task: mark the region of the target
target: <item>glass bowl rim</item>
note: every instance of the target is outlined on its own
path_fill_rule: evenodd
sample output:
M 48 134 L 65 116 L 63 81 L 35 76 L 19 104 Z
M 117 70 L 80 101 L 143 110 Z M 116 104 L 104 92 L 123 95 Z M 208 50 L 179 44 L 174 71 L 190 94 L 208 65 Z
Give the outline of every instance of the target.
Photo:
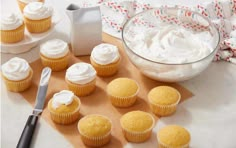
M 187 9 L 174 6 L 160 6 L 158 7 L 157 7 L 147 10 L 141 12 L 136 14 L 127 20 L 123 26 L 121 37 L 124 44 L 128 49 L 130 51 L 135 55 L 144 60 L 148 61 L 152 63 L 166 65 L 186 65 L 200 62 L 206 59 L 211 56 L 211 55 L 215 53 L 215 52 L 218 48 L 220 44 L 220 34 L 218 30 L 212 22 L 206 17 L 199 13 L 198 12 Z M 169 63 L 159 62 L 149 59 L 138 54 L 133 51 L 127 44 L 124 38 L 124 31 L 127 26 L 131 20 L 137 16 L 143 14 L 147 13 L 151 11 L 159 10 L 160 9 L 164 9 L 162 8 L 169 9 L 177 9 L 186 10 L 198 15 L 204 18 L 209 24 L 209 26 L 213 27 L 216 31 L 218 35 L 218 41 L 216 47 L 206 56 L 198 60 L 190 62 L 180 63 Z

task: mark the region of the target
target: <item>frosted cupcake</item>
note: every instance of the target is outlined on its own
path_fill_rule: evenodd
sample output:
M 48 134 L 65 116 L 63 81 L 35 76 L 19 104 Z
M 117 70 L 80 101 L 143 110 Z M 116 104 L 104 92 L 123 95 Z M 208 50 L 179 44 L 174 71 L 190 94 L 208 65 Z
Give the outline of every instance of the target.
M 137 98 L 137 95 L 139 91 L 139 87 L 136 81 L 133 80 L 128 78 L 117 78 L 109 83 L 107 87 L 107 94 L 109 98 L 110 99 L 112 104 L 117 107 L 127 107 L 132 106 L 135 102 Z
M 15 43 L 20 41 L 24 39 L 24 34 L 25 26 L 23 20 L 21 18 L 14 14 L 9 14 L 11 15 L 3 16 L 1 19 L 1 32 L 0 38 L 1 42 L 6 43 Z
M 175 88 L 167 86 L 160 86 L 152 89 L 148 94 L 148 99 L 150 107 L 152 111 L 152 112 L 159 116 L 167 116 L 173 114 L 176 110 L 176 109 L 181 97 L 180 93 Z
M 23 59 L 16 57 L 15 57 L 11 59 L 4 64 L 2 66 L 2 76 L 4 81 L 6 85 L 6 88 L 10 91 L 16 92 L 20 92 L 25 90 L 29 88 L 31 84 L 33 73 L 33 72 L 27 61 Z
M 75 96 L 73 92 L 67 90 L 63 90 L 59 92 L 54 94 L 52 99 L 48 102 L 48 108 L 50 112 L 51 118 L 53 121 L 59 124 L 70 124 L 78 120 L 79 116 L 79 110 L 81 105 L 80 100 L 77 96 Z
M 141 111 L 132 111 L 123 115 L 120 120 L 121 125 L 123 133 L 128 142 L 133 142 L 138 143 L 143 142 L 149 139 L 151 135 L 153 127 L 154 127 L 155 121 L 151 114 Z
M 118 71 L 118 67 L 120 62 L 120 55 L 117 47 L 113 45 L 109 44 L 107 44 L 103 43 L 95 47 L 94 48 L 91 54 L 90 60 L 92 65 L 95 69 L 97 71 L 97 75 L 102 76 L 109 76 L 113 75 Z
M 32 2 L 44 2 L 44 0 L 17 0 L 19 8 L 20 8 L 21 12 L 23 12 L 24 7 L 28 4 Z
M 23 11 L 24 19 L 25 24 L 28 31 L 32 33 L 40 33 L 45 32 L 51 28 L 51 23 L 52 25 L 51 19 L 53 11 L 53 9 L 52 8 L 45 5 L 41 2 L 31 2 L 25 7 Z
M 78 129 L 82 140 L 84 144 L 90 146 L 95 147 L 99 147 L 109 143 L 109 142 L 111 138 L 111 132 L 112 124 L 109 118 L 108 118 L 104 116 L 95 114 L 91 114 L 86 116 L 81 119 L 80 120 L 78 124 Z
M 190 133 L 184 128 L 180 126 L 176 125 L 170 125 L 163 128 L 158 131 L 157 136 L 158 144 L 158 148 L 189 148 L 189 144 L 191 139 Z
M 42 64 L 46 67 L 50 67 L 52 70 L 53 71 L 60 71 L 66 69 L 67 65 L 68 67 L 69 57 L 69 51 L 68 44 L 65 42 L 59 39 L 52 39 L 54 40 L 50 40 L 44 43 L 40 46 L 40 55 Z
M 95 90 L 96 84 L 96 72 L 94 68 L 89 64 L 81 62 L 79 63 L 74 64 L 67 69 L 65 79 L 68 85 L 69 90 L 73 91 L 77 96 L 86 96 L 90 94 Z

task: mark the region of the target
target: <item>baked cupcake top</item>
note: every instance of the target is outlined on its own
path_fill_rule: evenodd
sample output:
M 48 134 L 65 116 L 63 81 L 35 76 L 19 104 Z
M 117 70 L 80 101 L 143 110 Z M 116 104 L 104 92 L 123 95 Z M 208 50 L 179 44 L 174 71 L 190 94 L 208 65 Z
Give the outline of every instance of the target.
M 160 129 L 157 135 L 157 137 L 158 141 L 170 147 L 181 147 L 181 146 L 189 144 L 191 137 L 190 138 L 190 133 L 184 128 L 180 126 L 176 125 L 170 125 L 165 127 L 161 129 Z
M 107 87 L 107 93 L 113 96 L 120 97 L 129 97 L 137 94 L 139 89 L 139 87 L 136 81 L 133 80 L 128 78 L 118 78 L 114 80 L 109 83 Z
M 21 18 L 15 14 L 13 13 L 11 13 L 11 14 L 3 16 L 1 19 L 1 30 L 13 30 L 19 28 L 23 23 L 23 22 L 22 18 Z
M 27 4 L 33 2 L 37 2 L 41 0 L 18 0 L 20 1 Z
M 80 102 L 79 98 L 75 96 L 73 92 L 67 90 L 63 90 L 59 92 L 54 94 L 52 99 L 49 103 L 49 108 L 55 112 L 60 113 L 69 113 L 73 112 L 78 109 L 79 105 L 80 107 Z
M 88 115 L 79 120 L 78 125 L 79 132 L 84 135 L 90 137 L 97 137 L 104 136 L 109 133 L 110 133 L 112 125 L 111 121 L 107 117 L 100 115 L 94 114 L 90 114 L 92 115 Z
M 123 115 L 120 120 L 121 126 L 126 130 L 133 132 L 143 132 L 147 130 L 148 130 L 153 127 L 155 122 L 154 119 L 151 114 L 147 113 L 148 112 L 138 111 L 132 111 Z
M 120 57 L 120 55 L 117 47 L 113 45 L 105 43 L 103 43 L 99 45 L 94 47 L 91 53 L 91 57 L 93 61 L 97 63 L 97 64 L 104 65 L 110 64 L 116 62 Z
M 179 101 L 181 97 L 180 93 L 175 88 L 167 86 L 159 86 L 154 88 L 148 93 L 148 97 L 149 101 L 155 104 L 164 105 L 169 105 L 179 102 Z
M 44 3 L 40 2 L 32 2 L 30 3 L 24 7 L 23 13 L 26 18 L 33 20 L 40 20 L 51 17 L 53 12 L 53 9 L 52 8 L 45 5 Z
M 73 83 L 78 84 L 86 84 L 92 81 L 96 78 L 96 72 L 94 68 L 89 64 L 87 63 L 82 62 L 74 64 L 67 69 L 66 74 L 66 79 Z
M 50 40 L 44 43 L 40 46 L 40 53 L 44 56 L 50 58 L 59 58 L 63 57 L 68 54 L 69 50 L 68 45 L 67 43 L 59 39 L 54 39 Z
M 11 59 L 2 65 L 2 72 L 3 76 L 10 80 L 17 81 L 22 80 L 28 77 L 30 73 L 31 69 L 27 61 L 21 58 L 15 57 Z

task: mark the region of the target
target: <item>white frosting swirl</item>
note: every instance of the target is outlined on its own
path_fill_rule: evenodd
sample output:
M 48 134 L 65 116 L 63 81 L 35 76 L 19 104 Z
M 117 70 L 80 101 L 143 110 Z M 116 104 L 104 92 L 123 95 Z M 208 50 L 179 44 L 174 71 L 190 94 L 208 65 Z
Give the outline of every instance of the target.
M 40 53 L 45 56 L 49 58 L 60 58 L 65 56 L 69 51 L 68 44 L 65 42 L 59 39 L 53 39 L 51 40 L 50 40 L 44 43 L 40 46 Z
M 62 105 L 70 105 L 73 101 L 74 97 L 74 93 L 70 91 L 66 90 L 63 90 L 53 95 L 52 103 L 52 107 L 55 109 L 56 109 Z
M 131 47 L 134 52 L 143 57 L 147 58 L 156 62 L 160 62 L 172 64 L 178 64 L 192 62 L 199 60 L 205 57 L 210 54 L 213 50 L 211 43 L 211 36 L 209 32 L 205 31 L 206 32 L 195 33 L 175 25 L 162 25 L 164 26 L 159 26 L 160 28 L 153 29 L 144 31 L 144 33 L 140 33 L 133 37 L 127 38 L 126 39 L 128 42 L 129 47 Z
M 94 48 L 91 54 L 91 58 L 97 63 L 101 65 L 106 65 L 114 62 L 118 60 L 120 56 L 118 50 L 119 49 L 115 46 L 110 44 L 107 44 L 103 43 L 95 47 Z
M 53 10 L 52 8 L 45 5 L 44 3 L 40 2 L 32 2 L 27 5 L 26 6 L 23 11 L 25 17 L 26 17 L 32 20 L 39 20 L 47 18 L 51 16 L 52 16 Z
M 27 4 L 33 2 L 39 2 L 41 0 L 18 0 L 20 1 Z
M 66 74 L 66 79 L 72 82 L 72 83 L 79 84 L 85 84 L 90 82 L 95 79 L 96 75 L 96 71 L 95 70 L 90 64 L 81 62 L 79 63 L 74 64 L 67 69 Z
M 12 30 L 16 29 L 22 25 L 23 24 L 23 20 L 15 14 L 12 13 L 8 15 L 2 17 L 1 22 L 1 30 Z
M 31 69 L 27 61 L 23 59 L 16 57 L 15 57 L 11 59 L 4 64 L 2 66 L 2 73 L 6 78 L 10 80 L 17 81 L 22 80 L 28 77 L 30 72 L 30 68 Z

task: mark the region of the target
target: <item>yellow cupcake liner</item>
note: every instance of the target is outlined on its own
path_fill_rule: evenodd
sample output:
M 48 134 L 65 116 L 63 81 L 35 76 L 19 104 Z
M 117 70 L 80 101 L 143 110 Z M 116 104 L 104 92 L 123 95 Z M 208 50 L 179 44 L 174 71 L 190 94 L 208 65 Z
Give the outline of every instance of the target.
M 94 137 L 90 137 L 84 134 L 80 131 L 79 126 L 78 129 L 81 136 L 81 138 L 84 144 L 88 146 L 95 147 L 100 147 L 104 145 L 109 143 L 111 138 L 111 129 L 106 135 L 102 136 Z M 98 116 L 102 116 L 104 117 L 110 121 L 110 123 L 112 123 L 110 119 L 105 116 L 101 115 Z M 87 115 L 89 116 L 86 116 L 80 120 L 82 120 L 85 119 L 91 115 Z M 99 115 L 97 114 L 90 114 L 93 115 Z
M 129 107 L 133 105 L 136 101 L 137 99 L 137 95 L 139 92 L 139 86 L 137 82 L 136 83 L 138 87 L 138 91 L 137 89 L 136 93 L 131 96 L 125 97 L 119 97 L 109 94 L 108 90 L 107 93 L 108 97 L 111 101 L 112 105 L 113 105 L 117 107 Z
M 127 141 L 137 143 L 141 143 L 147 141 L 149 139 L 150 139 L 152 132 L 152 130 L 155 124 L 155 118 L 154 120 L 153 116 L 150 115 L 153 121 L 153 122 L 152 126 L 148 129 L 142 132 L 135 132 L 124 129 L 126 128 L 122 126 L 122 123 L 121 125 L 123 134 Z
M 189 145 L 190 143 L 185 144 L 185 145 L 173 147 L 174 146 L 169 146 L 163 143 L 157 138 L 158 144 L 158 148 L 189 148 Z
M 33 70 L 31 69 L 28 77 L 22 80 L 18 81 L 13 81 L 8 79 L 3 75 L 2 74 L 3 78 L 3 79 L 5 83 L 7 90 L 14 92 L 20 92 L 24 91 L 30 87 L 32 82 L 33 72 Z
M 25 17 L 24 18 L 25 24 L 28 31 L 32 33 L 40 33 L 48 31 L 51 27 L 52 22 L 51 21 L 51 17 L 46 18 L 41 20 L 31 20 Z
M 67 55 L 66 55 L 63 57 L 55 59 L 45 57 L 44 55 L 40 54 L 42 65 L 45 67 L 49 67 L 53 70 L 51 71 L 61 71 L 67 68 L 67 67 L 69 63 L 69 53 L 68 51 Z
M 77 84 L 73 83 L 66 79 L 67 84 L 70 91 L 71 89 L 72 93 L 73 91 L 75 95 L 80 97 L 81 96 L 86 96 L 90 94 L 95 90 L 96 86 L 96 78 L 90 82 L 86 84 Z
M 98 64 L 92 60 L 91 56 L 90 58 L 90 61 L 92 66 L 93 66 L 96 71 L 98 76 L 101 76 L 106 77 L 111 76 L 117 73 L 119 67 L 120 61 L 120 60 L 119 58 L 116 62 L 106 65 L 102 65 Z
M 152 112 L 158 116 L 168 116 L 173 114 L 173 112 L 174 114 L 177 108 L 177 106 L 180 100 L 180 96 L 176 103 L 174 103 L 170 105 L 161 105 L 153 103 L 152 101 L 148 99 L 149 101 L 149 105 Z
M 76 97 L 77 101 L 78 99 L 79 105 L 75 111 L 71 113 L 58 113 L 54 111 L 50 110 L 50 107 L 48 107 L 50 113 L 51 118 L 55 123 L 64 125 L 71 124 L 75 122 L 79 119 L 80 115 L 79 111 L 80 109 L 81 104 L 80 100 Z M 49 105 L 52 100 L 52 99 L 48 102 L 48 106 L 50 106 Z
M 19 0 L 17 0 L 19 8 L 20 8 L 21 12 L 23 12 L 24 8 L 27 4 L 28 3 L 25 3 Z M 37 0 L 40 2 L 44 2 L 44 0 Z
M 1 42 L 6 43 L 15 43 L 20 41 L 24 39 L 25 24 L 24 26 L 24 24 L 22 25 L 16 29 L 12 30 L 1 30 L 1 33 L 0 38 Z

